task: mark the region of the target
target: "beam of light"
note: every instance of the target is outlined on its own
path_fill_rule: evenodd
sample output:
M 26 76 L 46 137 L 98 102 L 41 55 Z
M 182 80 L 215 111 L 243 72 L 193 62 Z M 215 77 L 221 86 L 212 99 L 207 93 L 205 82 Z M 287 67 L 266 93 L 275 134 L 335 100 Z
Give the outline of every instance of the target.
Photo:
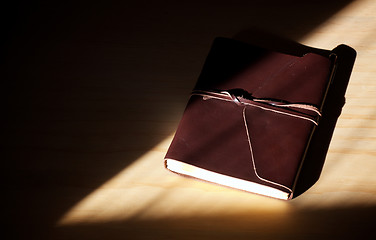
M 69 210 L 58 222 L 56 226 L 65 226 L 83 223 L 87 224 L 114 221 L 121 221 L 129 219 L 145 219 L 172 218 L 196 216 L 211 217 L 219 214 L 223 215 L 242 214 L 248 211 L 265 213 L 266 212 L 283 213 L 289 208 L 284 201 L 264 197 L 252 194 L 182 177 L 170 172 L 163 167 L 164 156 L 173 136 L 170 136 L 111 179 L 98 188 Z
M 311 46 L 330 49 L 342 43 L 348 44 L 357 50 L 358 55 L 346 95 L 347 101 L 336 127 L 323 171 L 319 180 L 310 190 L 290 202 L 281 201 L 221 187 L 215 185 L 184 178 L 168 172 L 163 165 L 163 159 L 173 136 L 168 137 L 125 169 L 98 188 L 70 209 L 58 222 L 58 226 L 132 219 L 149 219 L 198 216 L 212 216 L 241 215 L 247 212 L 262 215 L 269 213 L 275 214 L 288 212 L 293 208 L 302 208 L 306 209 L 325 208 L 352 205 L 376 204 L 376 176 L 375 145 L 376 127 L 375 123 L 376 115 L 374 108 L 376 100 L 376 85 L 372 82 L 375 71 L 371 70 L 369 64 L 374 62 L 376 51 L 376 26 L 370 25 L 375 23 L 376 1 L 370 0 L 354 1 L 303 38 L 300 42 Z
M 320 179 L 308 193 L 300 196 L 298 201 L 294 201 L 293 206 L 301 208 L 311 208 L 340 206 L 344 207 L 356 205 L 373 206 L 376 202 L 376 176 L 373 172 L 376 167 L 376 161 L 374 161 L 376 154 L 376 120 L 375 104 L 376 100 L 376 86 L 373 80 L 376 71 L 370 67 L 370 63 L 375 61 L 376 51 L 376 18 L 374 14 L 376 10 L 376 1 L 370 0 L 363 0 L 352 2 L 308 34 L 300 41 L 304 44 L 330 49 L 342 43 L 353 47 L 357 52 L 357 56 L 346 93 L 346 103 L 338 120 Z

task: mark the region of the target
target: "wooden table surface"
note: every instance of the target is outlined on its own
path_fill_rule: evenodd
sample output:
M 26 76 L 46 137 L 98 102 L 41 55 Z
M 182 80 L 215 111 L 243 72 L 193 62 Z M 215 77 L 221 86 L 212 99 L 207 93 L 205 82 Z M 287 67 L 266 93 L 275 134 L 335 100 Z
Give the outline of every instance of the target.
M 264 1 L 138 1 L 113 4 L 107 3 L 27 3 L 5 7 L 4 33 L 1 58 L 3 86 L 2 145 L 3 206 L 2 225 L 13 237 L 8 239 L 344 239 L 348 238 L 373 239 L 376 235 L 374 219 L 376 210 L 376 0 L 346 1 Z M 190 92 L 197 79 L 213 39 L 218 36 L 233 37 L 242 32 L 251 32 L 256 29 L 316 48 L 332 49 L 340 44 L 347 44 L 358 52 L 346 94 L 346 102 L 336 126 L 320 178 L 316 184 L 302 195 L 288 202 L 268 198 L 184 178 L 164 170 L 163 159 L 183 111 Z

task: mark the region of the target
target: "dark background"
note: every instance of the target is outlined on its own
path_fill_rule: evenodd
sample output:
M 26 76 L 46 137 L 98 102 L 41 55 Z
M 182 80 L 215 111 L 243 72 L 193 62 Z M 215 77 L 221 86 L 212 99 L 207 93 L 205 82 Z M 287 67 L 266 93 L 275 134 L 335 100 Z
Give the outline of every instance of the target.
M 174 235 L 166 235 L 164 223 L 126 222 L 123 227 L 111 228 L 112 225 L 77 227 L 55 235 L 54 226 L 63 214 L 82 199 L 175 130 L 186 102 L 187 97 L 195 83 L 214 37 L 252 36 L 255 32 L 267 32 L 279 37 L 297 41 L 349 3 L 349 0 L 333 1 L 262 0 L 258 1 L 167 1 L 71 2 L 15 1 L 2 6 L 1 73 L 2 118 L 1 128 L 3 201 L 3 226 L 11 233 L 12 239 L 127 239 L 162 238 L 168 236 L 172 239 L 195 238 L 210 239 L 218 229 L 208 228 L 188 236 L 179 232 L 179 227 L 172 231 Z M 333 215 L 358 217 L 371 209 L 350 209 L 345 213 L 334 210 L 322 213 L 306 212 L 317 218 L 317 214 L 327 217 Z M 236 228 L 220 237 L 253 237 L 252 233 L 237 232 Z M 328 236 L 334 237 L 342 228 L 353 224 L 347 221 L 330 231 Z M 155 226 L 146 234 L 144 228 Z M 356 230 L 362 231 L 364 226 L 359 225 Z M 279 236 L 265 234 L 264 238 Z

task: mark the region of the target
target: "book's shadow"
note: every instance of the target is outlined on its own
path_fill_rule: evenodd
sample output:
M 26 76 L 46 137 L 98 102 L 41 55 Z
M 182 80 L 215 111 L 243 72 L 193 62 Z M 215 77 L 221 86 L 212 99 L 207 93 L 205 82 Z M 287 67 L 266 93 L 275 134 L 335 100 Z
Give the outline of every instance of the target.
M 337 56 L 337 66 L 332 83 L 328 91 L 324 106 L 322 110 L 322 117 L 318 126 L 313 135 L 295 188 L 294 197 L 295 198 L 303 193 L 315 184 L 319 178 L 321 174 L 337 120 L 345 103 L 345 95 L 356 56 L 356 51 L 351 47 L 342 44 L 332 50 Z M 239 33 L 233 37 L 234 39 L 254 45 L 257 45 L 272 50 L 299 56 L 312 52 L 323 55 L 328 55 L 330 50 L 319 49 L 303 45 L 294 41 L 287 39 L 268 33 L 253 29 L 251 29 Z

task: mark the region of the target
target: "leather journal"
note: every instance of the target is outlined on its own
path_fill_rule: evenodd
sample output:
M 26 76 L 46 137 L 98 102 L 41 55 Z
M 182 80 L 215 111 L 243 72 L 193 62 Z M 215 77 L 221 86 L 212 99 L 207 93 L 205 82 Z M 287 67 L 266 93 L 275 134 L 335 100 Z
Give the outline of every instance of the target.
M 198 80 L 193 90 L 171 144 L 165 157 L 165 167 L 171 171 L 186 176 L 238 189 L 285 200 L 292 199 L 297 179 L 315 128 L 320 124 L 321 112 L 326 95 L 334 75 L 336 66 L 336 54 L 331 51 L 325 51 L 321 54 L 309 52 L 300 56 L 274 51 L 226 38 L 216 38 L 213 44 Z

